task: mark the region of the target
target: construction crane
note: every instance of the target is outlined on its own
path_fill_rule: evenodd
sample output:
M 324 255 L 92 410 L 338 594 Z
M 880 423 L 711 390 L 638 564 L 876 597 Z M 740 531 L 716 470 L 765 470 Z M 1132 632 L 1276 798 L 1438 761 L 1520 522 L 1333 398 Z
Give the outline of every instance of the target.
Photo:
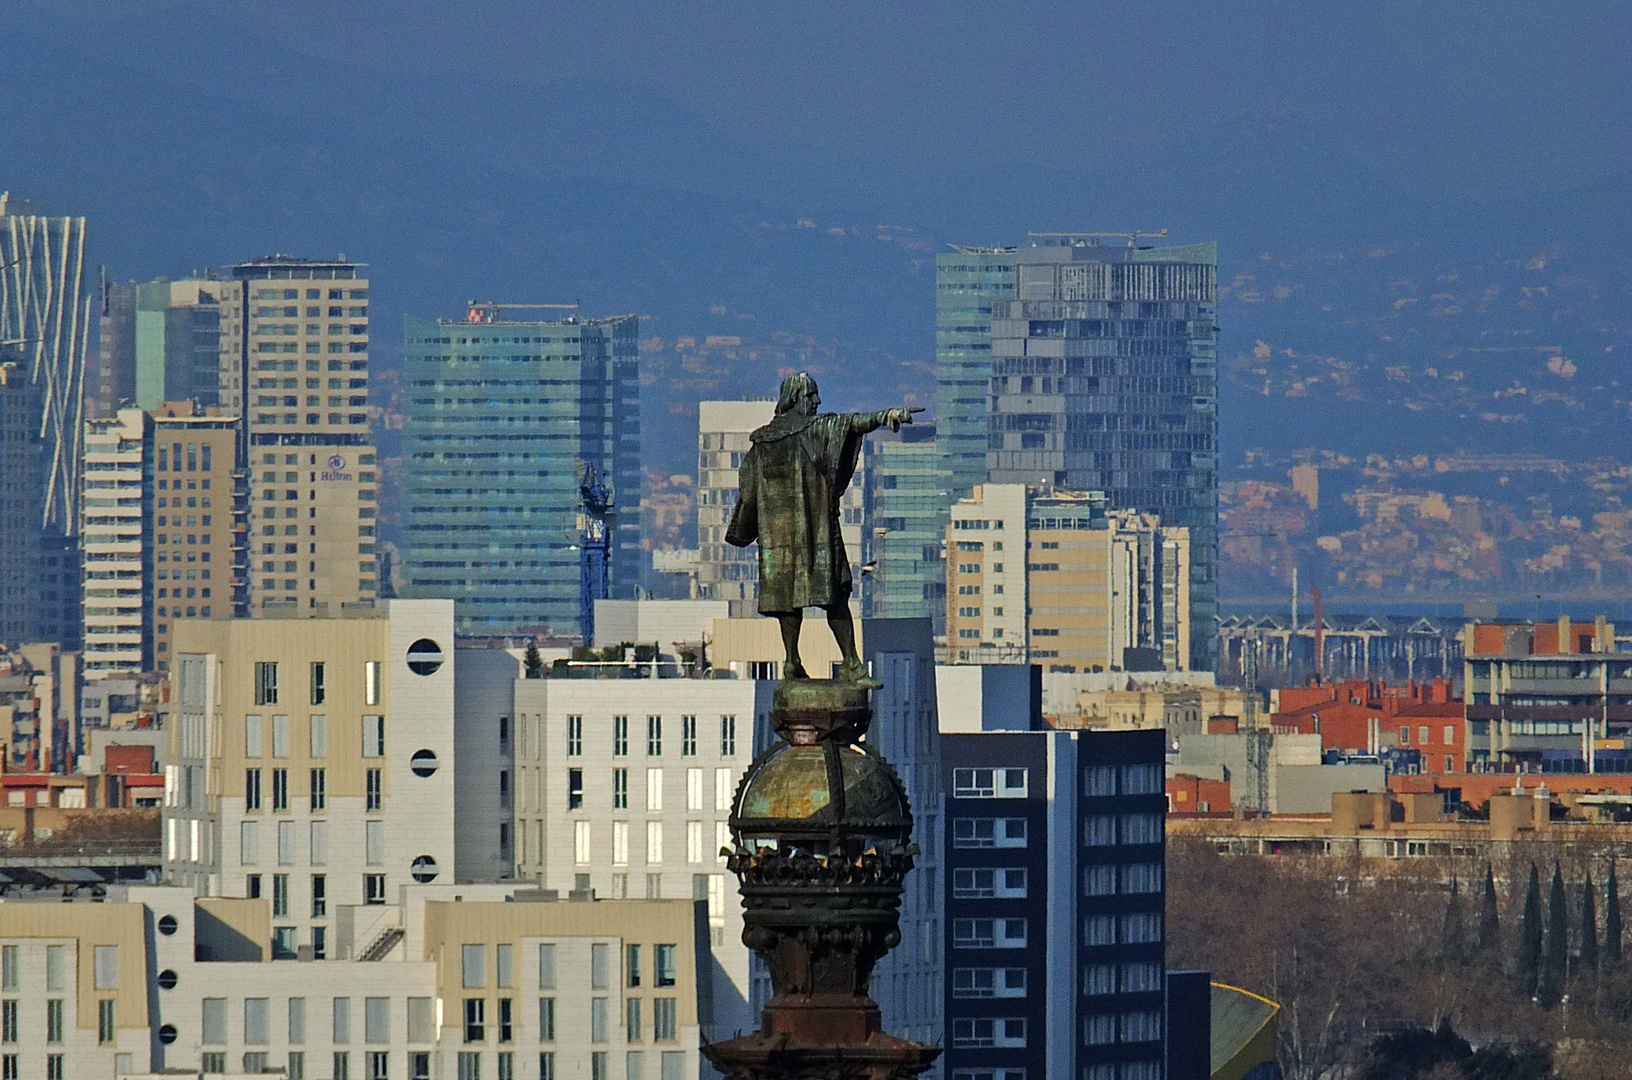
M 610 519 L 613 502 L 610 490 L 597 473 L 593 465 L 586 464 L 579 490 L 581 501 L 581 525 L 578 546 L 580 558 L 580 623 L 584 646 L 591 647 L 594 640 L 595 600 L 609 598 Z

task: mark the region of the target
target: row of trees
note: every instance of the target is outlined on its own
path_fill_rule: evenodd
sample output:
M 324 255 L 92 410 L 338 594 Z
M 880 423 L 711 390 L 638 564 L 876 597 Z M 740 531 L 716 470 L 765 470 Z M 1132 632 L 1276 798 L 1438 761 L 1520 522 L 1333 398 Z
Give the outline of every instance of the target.
M 1550 1074 L 1568 1080 L 1601 1080 L 1629 1075 L 1624 1048 L 1632 1045 L 1632 963 L 1624 963 L 1620 903 L 1611 850 L 1581 845 L 1514 844 L 1493 866 L 1461 858 L 1390 860 L 1287 855 L 1268 857 L 1220 855 L 1208 842 L 1175 838 L 1169 844 L 1169 966 L 1208 969 L 1217 980 L 1260 992 L 1281 1003 L 1280 1060 L 1287 1080 L 1316 1080 L 1363 1073 L 1380 1034 L 1411 1029 L 1434 1031 L 1453 1024 L 1476 1048 L 1496 1048 L 1456 1066 L 1447 1076 L 1483 1076 L 1483 1066 L 1512 1057 L 1540 1061 L 1527 1047 L 1558 1048 Z M 1556 862 L 1553 887 L 1544 905 L 1538 866 Z M 1451 882 L 1482 882 L 1468 891 Z M 1603 892 L 1590 882 L 1608 878 Z

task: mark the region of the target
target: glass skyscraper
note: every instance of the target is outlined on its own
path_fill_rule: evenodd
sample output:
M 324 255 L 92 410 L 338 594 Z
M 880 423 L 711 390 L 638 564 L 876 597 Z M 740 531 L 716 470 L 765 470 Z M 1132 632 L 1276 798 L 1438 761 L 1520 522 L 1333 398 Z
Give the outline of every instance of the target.
M 640 577 L 639 506 L 641 492 L 637 317 L 536 322 L 507 320 L 501 307 L 474 306 L 465 320 L 405 319 L 406 580 L 408 596 L 454 598 L 456 630 L 463 634 L 500 634 L 545 627 L 560 634 L 579 633 L 579 485 L 587 466 L 607 480 L 614 498 L 610 576 L 612 597 L 630 597 Z
M 1111 508 L 1158 514 L 1163 525 L 1190 529 L 1192 669 L 1213 668 L 1213 624 L 1217 609 L 1217 507 L 1216 244 L 1155 247 L 1101 245 L 1095 237 L 1066 235 L 1007 249 L 958 248 L 938 258 L 938 428 L 955 498 L 981 480 L 1075 491 L 1103 490 Z M 981 473 L 976 475 L 975 433 L 986 440 Z M 986 395 L 975 393 L 984 375 Z
M 873 569 L 859 579 L 865 613 L 874 618 L 931 618 L 935 635 L 945 632 L 943 547 L 948 500 L 936 428 L 925 424 L 904 427 L 899 434 L 881 432 L 864 442 L 865 493 L 864 497 L 863 558 Z

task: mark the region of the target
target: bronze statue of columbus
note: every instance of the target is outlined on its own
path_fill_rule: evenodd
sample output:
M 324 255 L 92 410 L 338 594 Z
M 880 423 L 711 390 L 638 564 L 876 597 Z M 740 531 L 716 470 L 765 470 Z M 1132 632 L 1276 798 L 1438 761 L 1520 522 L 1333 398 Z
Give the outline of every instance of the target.
M 839 677 L 853 684 L 875 687 L 857 653 L 852 618 L 848 606 L 853 580 L 840 528 L 841 499 L 854 473 L 864 436 L 882 425 L 897 430 L 922 408 L 901 408 L 862 413 L 817 414 L 820 398 L 815 379 L 802 371 L 783 380 L 773 421 L 751 433 L 751 446 L 739 469 L 739 498 L 726 534 L 727 542 L 740 548 L 759 541 L 759 613 L 778 618 L 785 649 L 784 680 L 807 678 L 798 648 L 804 607 L 822 608 L 844 658 Z

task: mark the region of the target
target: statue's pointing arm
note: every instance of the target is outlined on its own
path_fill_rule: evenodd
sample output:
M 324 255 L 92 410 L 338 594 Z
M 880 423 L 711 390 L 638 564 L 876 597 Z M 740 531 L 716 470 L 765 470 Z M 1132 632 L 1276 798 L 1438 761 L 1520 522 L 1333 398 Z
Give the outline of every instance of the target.
M 881 411 L 854 414 L 855 429 L 864 435 L 882 426 L 889 426 L 892 431 L 899 431 L 901 424 L 913 424 L 913 413 L 925 411 L 921 408 L 898 408 Z

